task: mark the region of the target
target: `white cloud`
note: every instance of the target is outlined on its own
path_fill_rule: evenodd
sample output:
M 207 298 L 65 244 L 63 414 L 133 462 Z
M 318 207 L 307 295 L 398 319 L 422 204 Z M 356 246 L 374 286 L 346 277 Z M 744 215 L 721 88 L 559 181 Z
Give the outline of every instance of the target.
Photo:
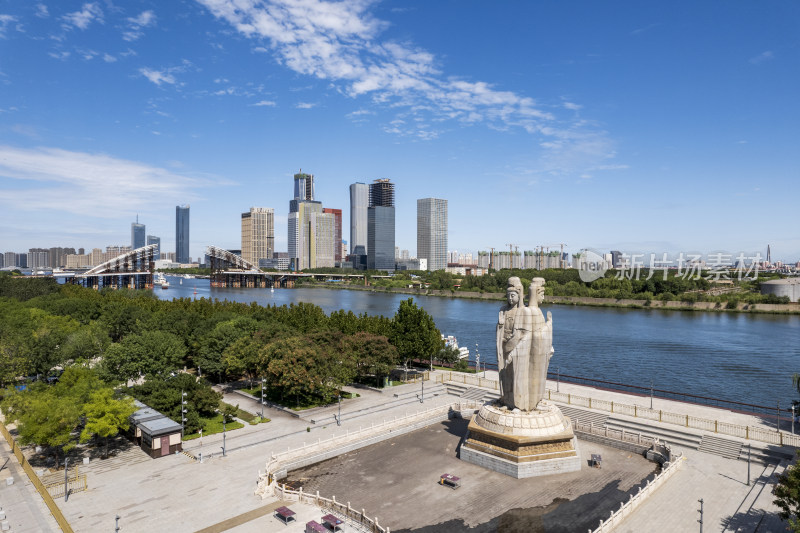
M 310 109 L 314 108 L 317 104 L 313 103 L 303 102 L 299 102 L 294 106 L 298 109 Z
M 144 33 L 141 29 L 155 25 L 156 17 L 152 10 L 146 10 L 136 17 L 127 18 L 128 25 L 122 36 L 125 41 L 134 41 L 140 38 Z
M 756 65 L 774 59 L 774 53 L 771 51 L 765 51 L 749 60 L 750 63 Z
M 49 12 L 47 6 L 43 4 L 37 4 L 36 6 L 37 10 L 35 14 L 37 17 L 41 18 L 45 18 L 49 17 Z
M 455 121 L 465 126 L 480 124 L 496 130 L 521 128 L 543 140 L 542 147 L 549 152 L 552 160 L 564 160 L 567 153 L 581 154 L 580 160 L 586 162 L 591 153 L 600 158 L 590 163 L 595 165 L 613 155 L 599 149 L 602 144 L 609 145 L 605 132 L 594 131 L 594 127 L 573 117 L 561 118 L 543 107 L 533 98 L 501 89 L 489 82 L 463 79 L 443 74 L 438 59 L 432 54 L 410 43 L 382 40 L 379 35 L 390 25 L 370 14 L 373 0 L 356 0 L 349 2 L 318 0 L 196 0 L 218 18 L 226 22 L 242 35 L 257 42 L 256 51 L 269 51 L 286 67 L 297 73 L 328 81 L 341 92 L 353 98 L 369 96 L 374 104 L 394 110 L 410 121 L 404 125 L 391 124 L 384 130 L 401 135 L 414 135 L 421 139 L 434 138 L 438 133 L 429 124 Z M 580 109 L 577 104 L 567 102 L 561 107 L 573 111 Z
M 263 100 L 256 103 L 250 105 L 254 106 L 261 106 L 272 107 L 276 106 L 276 102 L 267 100 Z
M 49 52 L 48 55 L 56 59 L 63 60 L 67 59 L 67 58 L 71 55 L 69 51 L 58 51 L 56 52 Z
M 0 38 L 6 38 L 6 32 L 9 26 L 18 20 L 17 17 L 11 15 L 5 14 L 0 14 Z
M 569 109 L 567 110 L 579 111 L 584 106 L 570 102 L 567 101 L 562 104 L 564 108 Z
M 162 70 L 161 71 L 148 68 L 140 68 L 138 71 L 150 81 L 159 86 L 163 83 L 173 85 L 177 83 L 176 78 L 170 73 L 168 71 Z
M 103 56 L 103 60 L 108 63 L 112 63 L 117 61 L 117 58 L 107 53 L 106 52 Z
M 62 25 L 65 29 L 69 29 L 76 27 L 82 30 L 87 29 L 92 22 L 96 21 L 102 24 L 104 21 L 104 16 L 100 7 L 95 3 L 85 3 L 80 11 L 73 12 L 61 17 L 66 22 Z
M 173 204 L 176 198 L 184 199 L 188 196 L 194 196 L 193 189 L 208 185 L 206 181 L 183 176 L 164 169 L 133 161 L 115 158 L 107 155 L 76 152 L 46 147 L 26 149 L 0 145 L 0 179 L 0 202 L 4 209 L 13 209 L 16 214 L 51 211 L 104 218 L 117 218 L 122 210 L 131 209 L 143 211 L 166 207 Z M 107 190 L 115 190 L 115 202 L 108 202 Z M 10 186 L 6 180 L 16 180 L 18 185 Z
M 156 17 L 152 10 L 146 10 L 136 17 L 127 19 L 131 24 L 137 26 L 142 27 L 146 27 L 155 24 Z

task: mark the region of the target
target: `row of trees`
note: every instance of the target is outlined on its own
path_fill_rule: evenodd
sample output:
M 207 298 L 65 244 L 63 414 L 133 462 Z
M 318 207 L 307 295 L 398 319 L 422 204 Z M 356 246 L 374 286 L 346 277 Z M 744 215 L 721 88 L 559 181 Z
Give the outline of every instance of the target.
M 444 358 L 442 338 L 431 317 L 410 299 L 402 302 L 393 318 L 340 311 L 327 315 L 317 306 L 305 303 L 281 307 L 203 300 L 160 301 L 147 291 L 96 290 L 0 275 L 0 343 L 0 386 L 19 385 L 21 377 L 46 377 L 58 369 L 70 368 L 93 374 L 95 382 L 107 387 L 146 381 L 132 392 L 151 406 L 179 419 L 174 398 L 179 383 L 190 393 L 193 405 L 188 426 L 198 425 L 191 417 L 208 414 L 219 405 L 209 392 L 196 392 L 183 381 L 194 377 L 175 379 L 172 374 L 184 368 L 196 369 L 202 376 L 217 381 L 240 378 L 266 379 L 271 392 L 280 398 L 329 401 L 342 386 L 356 380 L 378 382 L 400 363 L 416 358 Z M 63 392 L 61 384 L 52 387 L 36 384 L 22 394 L 7 388 L 8 407 L 25 426 L 34 420 L 22 416 L 24 411 L 37 412 L 26 399 Z M 75 430 L 87 412 L 81 399 L 65 426 Z M 59 440 L 32 433 L 25 441 L 57 446 Z
M 80 442 L 86 442 L 93 438 L 104 439 L 107 454 L 108 439 L 129 428 L 129 418 L 136 410 L 131 397 L 116 391 L 110 386 L 102 382 L 96 372 L 86 367 L 72 366 L 64 371 L 57 383 L 51 386 L 41 381 L 4 391 L 4 397 L 1 405 L 7 419 L 17 422 L 20 441 L 25 445 L 34 444 L 49 447 L 56 451 L 56 460 L 59 461 L 59 453 L 69 452 Z

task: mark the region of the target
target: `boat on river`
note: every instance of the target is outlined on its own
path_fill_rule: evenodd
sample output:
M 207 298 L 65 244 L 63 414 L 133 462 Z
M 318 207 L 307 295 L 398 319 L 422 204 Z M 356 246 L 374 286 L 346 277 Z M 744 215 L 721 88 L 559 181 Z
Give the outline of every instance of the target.
M 169 287 L 169 283 L 166 279 L 164 275 L 164 274 L 159 272 L 155 281 L 155 284 L 160 284 L 162 289 L 168 289 Z
M 459 347 L 458 342 L 455 336 L 451 335 L 445 336 L 443 333 L 441 336 L 444 341 L 447 347 L 451 347 L 459 351 L 458 359 L 468 359 L 470 353 L 468 347 Z

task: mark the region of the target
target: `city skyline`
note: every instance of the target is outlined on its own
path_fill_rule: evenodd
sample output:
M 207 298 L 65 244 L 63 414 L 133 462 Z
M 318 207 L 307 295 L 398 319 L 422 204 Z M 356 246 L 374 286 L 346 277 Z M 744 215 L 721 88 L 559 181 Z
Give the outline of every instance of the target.
M 339 2 L 256 2 L 234 10 L 229 0 L 206 0 L 166 5 L 132 2 L 113 8 L 101 2 L 74 1 L 9 4 L 0 7 L 0 80 L 5 85 L 0 119 L 0 251 L 60 246 L 95 248 L 130 241 L 130 224 L 138 212 L 149 233 L 162 236 L 163 250 L 175 250 L 171 206 L 192 204 L 191 257 L 203 256 L 205 245 L 238 248 L 240 214 L 253 204 L 277 208 L 275 250 L 287 250 L 283 202 L 292 196 L 286 182 L 297 168 L 309 168 L 318 176 L 316 193 L 330 208 L 343 210 L 343 227 L 349 225 L 349 184 L 387 178 L 397 185 L 396 242 L 403 249 L 415 249 L 415 200 L 430 197 L 449 199 L 450 248 L 475 251 L 517 242 L 521 250 L 556 242 L 568 242 L 571 253 L 584 248 L 654 252 L 706 251 L 755 252 L 771 243 L 773 261 L 796 262 L 800 253 L 792 200 L 798 160 L 794 131 L 800 112 L 794 96 L 800 50 L 792 23 L 800 14 L 798 4 L 757 5 L 683 2 L 669 7 L 628 2 L 613 10 L 586 1 L 575 5 L 453 5 L 445 3 Z M 459 25 L 452 25 L 452 9 L 459 9 Z

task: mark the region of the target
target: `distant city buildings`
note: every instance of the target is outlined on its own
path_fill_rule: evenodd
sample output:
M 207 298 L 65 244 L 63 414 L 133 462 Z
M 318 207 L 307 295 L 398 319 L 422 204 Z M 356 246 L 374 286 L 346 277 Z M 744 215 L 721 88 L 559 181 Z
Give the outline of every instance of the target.
M 175 234 L 176 244 L 176 261 L 179 263 L 190 263 L 190 206 L 188 205 L 176 206 L 176 230 Z
M 274 208 L 251 207 L 249 211 L 241 214 L 241 256 L 247 261 L 258 266 L 262 259 L 272 260 L 274 251 Z
M 350 185 L 350 238 L 349 245 L 352 254 L 356 254 L 356 247 L 362 247 L 360 255 L 366 255 L 367 251 L 367 232 L 368 228 L 367 211 L 369 207 L 369 185 L 359 182 Z
M 335 267 L 335 215 L 331 213 L 325 213 L 321 202 L 314 200 L 314 176 L 300 172 L 294 175 L 294 191 L 295 197 L 291 200 L 288 219 L 287 235 L 289 265 L 290 270 L 298 271 L 310 268 Z
M 138 215 L 137 217 L 137 221 L 131 224 L 131 245 L 132 249 L 137 249 L 145 246 L 146 240 L 146 229 L 144 224 L 138 223 Z
M 428 269 L 432 271 L 446 269 L 448 262 L 447 252 L 448 234 L 448 203 L 446 199 L 429 198 L 417 199 L 417 257 L 421 259 L 427 259 Z
M 154 258 L 154 261 L 161 259 L 160 255 L 160 251 L 161 241 L 160 237 L 152 235 L 147 235 L 146 240 L 146 245 L 156 245 L 156 247 L 153 258 Z
M 343 257 L 342 240 L 342 209 L 324 208 L 322 213 L 331 214 L 334 216 L 334 239 L 333 243 L 334 247 L 334 259 L 336 263 L 341 263 Z
M 395 271 L 395 221 L 394 184 L 388 179 L 379 179 L 370 184 L 369 205 L 367 212 L 367 269 L 382 270 L 391 272 Z

